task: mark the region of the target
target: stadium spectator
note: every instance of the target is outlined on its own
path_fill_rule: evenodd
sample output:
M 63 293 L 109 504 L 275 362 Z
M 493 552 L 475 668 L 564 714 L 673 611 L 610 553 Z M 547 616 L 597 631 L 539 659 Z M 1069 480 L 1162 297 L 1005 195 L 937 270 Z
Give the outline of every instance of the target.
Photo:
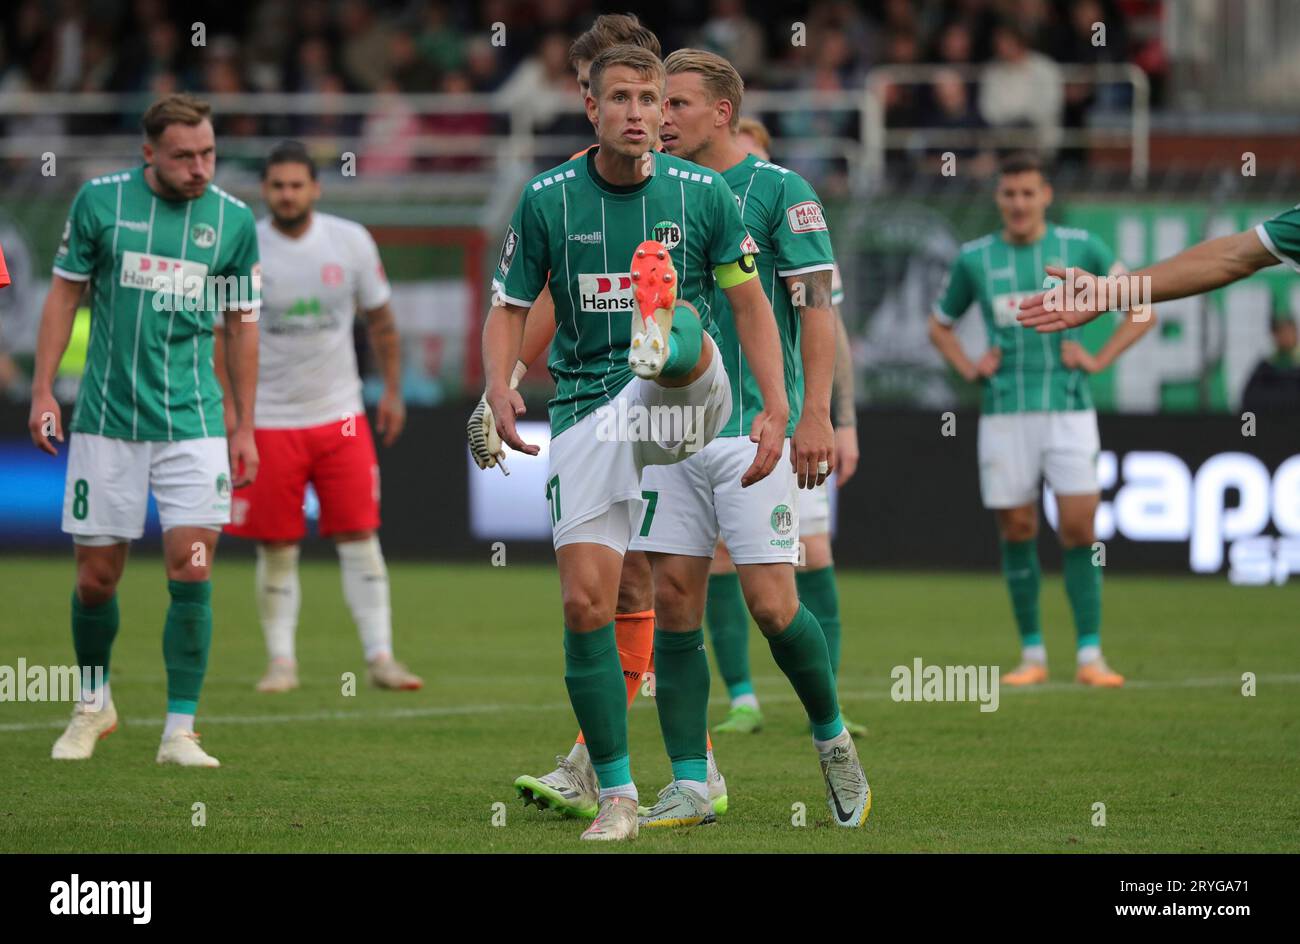
M 387 62 L 390 74 L 403 93 L 428 93 L 434 91 L 439 83 L 440 77 L 436 66 L 422 55 L 415 39 L 408 31 L 394 31 L 389 36 L 389 48 Z
M 743 0 L 713 0 L 710 4 L 710 16 L 698 32 L 693 45 L 712 51 L 728 59 L 746 81 L 760 71 L 764 59 L 765 45 L 763 31 L 760 25 L 746 13 Z
M 1287 308 L 1275 308 L 1270 321 L 1270 329 L 1275 350 L 1271 357 L 1260 361 L 1250 376 L 1242 394 L 1242 410 L 1259 413 L 1286 413 L 1294 415 L 1300 412 L 1300 350 L 1297 346 L 1297 327 L 1295 318 Z
M 401 94 L 395 79 L 387 78 L 382 81 L 376 92 L 381 102 L 364 117 L 359 164 L 360 172 L 369 175 L 403 174 L 412 172 L 416 166 L 416 143 L 422 134 L 419 117 Z
M 971 99 L 970 87 L 956 71 L 944 70 L 936 75 L 928 89 L 928 106 L 923 119 L 924 125 L 929 129 L 975 132 L 986 127 Z M 983 179 L 994 170 L 995 161 L 991 153 L 974 145 L 944 143 L 933 145 L 927 149 L 928 162 L 937 166 L 945 152 L 952 152 L 959 161 L 970 161 L 962 165 L 961 172 Z
M 344 0 L 339 13 L 339 23 L 342 36 L 342 62 L 349 81 L 362 91 L 378 91 L 390 76 L 388 64 L 390 29 L 363 0 Z
M 993 39 L 995 58 L 984 70 L 980 81 L 979 110 L 985 121 L 994 128 L 1029 128 L 1033 133 L 1031 142 L 1013 142 L 1023 146 L 1028 144 L 1047 155 L 1053 154 L 1060 144 L 1063 97 L 1063 86 L 1059 67 L 1046 56 L 1031 49 L 1025 34 L 1015 22 L 1006 19 L 995 28 Z
M 1125 62 L 1127 45 L 1121 21 L 1105 17 L 1101 3 L 1096 0 L 1076 0 L 1070 11 L 1068 28 L 1060 32 L 1050 50 L 1053 58 L 1061 64 L 1099 65 Z M 1085 128 L 1089 111 L 1097 104 L 1121 106 L 1128 90 L 1126 85 L 1100 85 L 1090 82 L 1073 82 L 1065 86 L 1064 126 L 1068 129 Z M 1069 148 L 1062 152 L 1063 159 L 1081 161 L 1086 158 L 1086 150 L 1079 148 Z
M 493 118 L 490 114 L 479 112 L 448 112 L 426 116 L 425 123 L 426 131 L 437 141 L 444 141 L 450 138 L 485 138 L 492 129 Z M 467 171 L 480 169 L 483 165 L 483 159 L 471 154 L 438 155 L 428 162 L 429 169 L 440 171 Z M 474 91 L 468 74 L 460 71 L 446 73 L 442 80 L 439 91 L 449 94 L 466 94 Z
M 466 39 L 451 21 L 446 4 L 440 0 L 432 0 L 423 6 L 421 27 L 417 43 L 421 55 L 441 71 L 446 72 L 463 69 L 466 64 Z

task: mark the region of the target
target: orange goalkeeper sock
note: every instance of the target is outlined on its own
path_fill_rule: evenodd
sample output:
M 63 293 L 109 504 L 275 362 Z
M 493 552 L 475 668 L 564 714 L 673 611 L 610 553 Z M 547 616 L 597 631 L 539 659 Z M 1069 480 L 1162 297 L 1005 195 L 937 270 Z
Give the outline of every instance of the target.
M 616 642 L 627 689 L 628 705 L 634 701 L 642 683 L 648 664 L 652 661 L 655 618 L 653 609 L 629 614 L 616 614 L 615 621 Z M 576 743 L 585 744 L 583 734 L 579 732 Z

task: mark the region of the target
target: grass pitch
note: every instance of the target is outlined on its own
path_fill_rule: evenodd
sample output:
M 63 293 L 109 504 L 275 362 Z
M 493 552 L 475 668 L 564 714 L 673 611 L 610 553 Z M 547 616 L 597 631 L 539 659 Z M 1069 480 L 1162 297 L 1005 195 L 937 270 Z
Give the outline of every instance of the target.
M 1234 588 L 1221 579 L 1107 577 L 1104 591 L 1106 656 L 1132 680 L 1123 691 L 1085 691 L 1072 683 L 1073 633 L 1059 577 L 1044 579 L 1043 614 L 1054 681 L 1036 692 L 1002 690 L 999 710 L 981 713 L 976 703 L 909 703 L 890 700 L 890 669 L 897 664 L 1010 664 L 1018 654 L 1005 589 L 997 574 L 849 574 L 839 575 L 845 631 L 841 692 L 845 712 L 871 729 L 859 746 L 876 797 L 868 825 L 854 832 L 830 826 L 819 770 L 801 710 L 755 629 L 751 658 L 768 725 L 760 735 L 718 735 L 715 750 L 729 785 L 731 810 L 718 825 L 687 831 L 647 831 L 620 851 L 664 852 L 977 851 L 1204 852 L 1300 850 L 1300 589 L 1291 587 Z M 221 770 L 182 770 L 153 764 L 166 700 L 160 635 L 167 601 L 160 560 L 133 557 L 120 590 L 122 627 L 113 656 L 112 681 L 122 724 L 87 763 L 52 762 L 48 750 L 67 719 L 66 704 L 0 702 L 0 852 L 595 851 L 578 842 L 581 823 L 521 807 L 510 786 L 516 774 L 548 772 L 576 732 L 564 688 L 558 582 L 551 567 L 391 564 L 397 654 L 427 680 L 420 693 L 377 692 L 366 687 L 360 650 L 332 561 L 304 562 L 299 654 L 303 689 L 275 697 L 252 691 L 265 664 L 249 560 L 219 559 L 214 582 L 215 639 L 197 725 Z M 74 573 L 68 557 L 0 560 L 7 591 L 0 619 L 0 665 L 72 663 L 68 601 Z M 639 698 L 631 713 L 632 767 L 644 799 L 670 777 L 651 699 Z M 725 691 L 715 674 L 711 722 L 725 714 Z M 357 673 L 356 695 L 341 694 L 345 672 Z M 1242 695 L 1245 672 L 1256 673 L 1256 695 Z M 206 826 L 193 826 L 195 803 L 204 803 Z M 1093 825 L 1097 803 L 1105 804 L 1105 826 Z M 796 825 L 798 804 L 806 806 L 806 825 Z

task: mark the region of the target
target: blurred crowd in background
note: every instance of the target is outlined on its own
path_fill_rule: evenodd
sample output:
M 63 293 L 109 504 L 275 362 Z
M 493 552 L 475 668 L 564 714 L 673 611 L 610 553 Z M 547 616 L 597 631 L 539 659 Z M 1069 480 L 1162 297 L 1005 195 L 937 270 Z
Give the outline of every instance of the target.
M 498 93 L 504 102 L 536 101 L 536 90 L 575 91 L 567 47 L 600 11 L 591 0 L 485 0 L 479 3 L 420 0 L 262 0 L 256 3 L 168 2 L 164 0 L 18 0 L 7 5 L 0 26 L 0 92 L 121 92 L 152 96 L 180 89 L 210 94 L 247 92 Z M 1149 75 L 1158 94 L 1165 66 L 1160 27 L 1163 0 L 824 0 L 779 4 L 746 3 L 742 0 L 669 0 L 635 12 L 660 36 L 665 52 L 687 45 L 713 49 L 734 63 L 751 89 L 858 90 L 870 68 L 885 64 L 988 65 L 978 83 L 953 71 L 927 86 L 891 86 L 887 96 L 887 123 L 892 127 L 1042 126 L 1049 148 L 1053 126 L 1081 127 L 1091 107 L 1126 104 L 1105 99 L 1108 89 L 1063 82 L 1060 65 L 1134 62 Z M 219 136 L 362 134 L 364 122 L 414 122 L 411 134 L 491 132 L 492 117 L 484 114 L 421 114 L 390 113 L 280 117 L 219 114 Z M 124 114 L 10 117 L 6 134 L 134 131 Z M 781 136 L 856 135 L 852 112 L 810 112 L 782 117 Z M 590 130 L 579 113 L 535 116 L 539 133 L 587 135 Z M 459 158 L 430 158 L 432 166 L 412 166 L 396 154 L 394 170 L 454 168 Z M 804 23 L 806 43 L 794 43 L 795 23 Z M 1094 24 L 1105 22 L 1104 43 L 1098 44 Z M 202 24 L 202 45 L 195 45 L 196 24 Z

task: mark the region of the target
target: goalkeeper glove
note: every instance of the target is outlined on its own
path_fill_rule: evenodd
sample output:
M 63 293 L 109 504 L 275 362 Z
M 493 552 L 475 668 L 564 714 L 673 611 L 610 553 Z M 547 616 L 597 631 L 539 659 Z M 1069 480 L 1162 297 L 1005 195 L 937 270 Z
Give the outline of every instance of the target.
M 471 456 L 480 469 L 486 470 L 499 464 L 504 475 L 510 474 L 505 464 L 505 451 L 496 429 L 495 418 L 484 393 L 471 415 L 467 427 L 469 445 Z M 516 389 L 527 368 L 522 362 L 517 362 L 510 383 L 511 389 Z

